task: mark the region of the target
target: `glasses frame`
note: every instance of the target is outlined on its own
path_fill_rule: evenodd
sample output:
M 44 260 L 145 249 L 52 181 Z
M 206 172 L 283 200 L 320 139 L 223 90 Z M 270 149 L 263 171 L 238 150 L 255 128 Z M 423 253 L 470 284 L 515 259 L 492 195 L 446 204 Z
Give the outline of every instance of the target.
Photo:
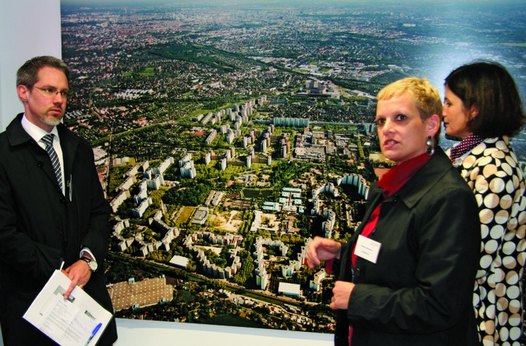
M 67 99 L 70 95 L 70 91 L 68 90 L 60 90 L 54 87 L 43 87 L 33 86 L 33 88 L 35 88 L 39 90 L 44 96 L 52 98 L 59 94 L 62 98 Z

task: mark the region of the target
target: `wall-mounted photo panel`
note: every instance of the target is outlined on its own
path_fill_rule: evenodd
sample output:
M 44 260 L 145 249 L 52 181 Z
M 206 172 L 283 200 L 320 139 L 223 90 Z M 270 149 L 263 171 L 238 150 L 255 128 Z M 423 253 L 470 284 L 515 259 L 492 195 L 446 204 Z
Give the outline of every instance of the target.
M 300 1 L 199 0 L 189 1 L 61 1 L 63 58 L 72 70 L 71 92 L 65 124 L 93 144 L 102 184 L 113 209 L 111 248 L 106 269 L 116 317 L 330 333 L 334 331 L 334 314 L 328 307 L 334 275 L 323 266 L 310 270 L 303 264 L 306 245 L 315 235 L 348 240 L 362 218 L 370 184 L 390 165 L 379 153 L 373 120 L 378 89 L 403 76 L 425 76 L 443 93 L 443 80 L 451 70 L 464 63 L 482 59 L 501 62 L 512 72 L 524 96 L 526 89 L 526 4 L 522 1 Z M 526 159 L 525 134 L 520 134 L 513 141 L 523 166 Z M 445 148 L 453 143 L 443 140 Z

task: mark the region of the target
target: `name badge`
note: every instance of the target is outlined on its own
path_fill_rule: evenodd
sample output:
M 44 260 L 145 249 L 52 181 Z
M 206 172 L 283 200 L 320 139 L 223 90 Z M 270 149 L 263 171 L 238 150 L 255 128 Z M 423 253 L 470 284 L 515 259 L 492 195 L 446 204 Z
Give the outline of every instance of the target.
M 359 235 L 357 243 L 355 249 L 355 255 L 364 259 L 368 261 L 376 264 L 377 258 L 381 247 L 381 243 L 368 238 L 361 235 Z

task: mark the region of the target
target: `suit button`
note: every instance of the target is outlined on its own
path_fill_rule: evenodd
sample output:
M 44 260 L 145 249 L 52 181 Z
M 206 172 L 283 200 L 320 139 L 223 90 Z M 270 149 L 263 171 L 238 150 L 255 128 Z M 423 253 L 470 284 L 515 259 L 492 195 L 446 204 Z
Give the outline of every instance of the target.
M 65 204 L 66 203 L 66 199 L 63 197 L 60 198 L 60 203 Z

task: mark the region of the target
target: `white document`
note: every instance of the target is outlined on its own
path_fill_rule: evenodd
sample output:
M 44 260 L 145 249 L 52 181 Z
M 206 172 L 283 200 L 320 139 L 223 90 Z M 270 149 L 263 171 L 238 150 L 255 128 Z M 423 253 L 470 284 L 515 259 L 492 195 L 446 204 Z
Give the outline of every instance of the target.
M 63 346 L 80 346 L 95 345 L 112 317 L 112 314 L 101 306 L 98 303 L 79 287 L 75 287 L 68 300 L 64 299 L 63 294 L 69 286 L 71 282 L 64 273 L 59 270 L 56 270 L 26 312 L 23 317 L 29 322 L 59 344 Z

